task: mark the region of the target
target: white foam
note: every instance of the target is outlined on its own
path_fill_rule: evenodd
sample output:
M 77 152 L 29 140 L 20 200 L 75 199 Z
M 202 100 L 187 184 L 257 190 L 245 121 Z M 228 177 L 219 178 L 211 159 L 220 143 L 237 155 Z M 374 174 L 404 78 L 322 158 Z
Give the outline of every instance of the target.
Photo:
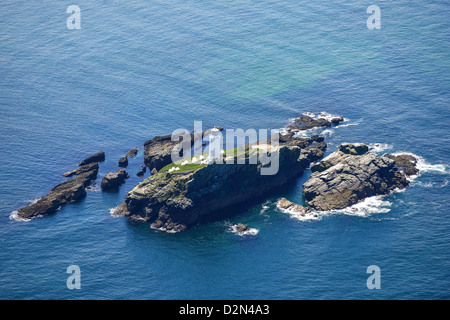
M 260 214 L 262 214 L 267 210 L 270 208 L 270 207 L 266 205 L 262 205 L 262 210 L 261 208 Z
M 370 151 L 377 153 L 379 153 L 383 152 L 387 150 L 391 150 L 393 147 L 392 145 L 383 143 L 370 143 L 368 146 Z
M 285 209 L 279 209 L 282 211 L 288 213 L 291 217 L 301 221 L 312 221 L 317 220 L 317 221 L 322 219 L 322 215 L 317 212 L 313 211 L 311 211 L 305 214 L 300 214 L 297 212 L 292 211 Z
M 324 129 L 326 130 L 322 131 L 320 135 L 324 137 L 330 137 L 334 134 L 334 130 L 330 129 Z
M 16 210 L 12 212 L 9 217 L 11 220 L 15 220 L 17 221 L 26 222 L 31 221 L 31 219 L 29 219 L 23 218 L 18 216 L 18 211 Z
M 30 205 L 37 203 L 37 201 L 41 199 L 41 197 L 37 198 L 36 198 L 32 200 L 29 200 L 25 201 L 30 203 Z
M 116 212 L 117 207 L 112 207 L 114 208 L 110 208 L 109 211 L 110 215 L 114 217 L 120 217 L 120 215 L 117 215 Z
M 237 225 L 234 225 L 230 226 L 230 231 L 240 236 L 248 235 L 251 236 L 255 236 L 259 233 L 259 229 L 254 228 L 250 228 L 247 230 L 243 232 L 238 232 L 236 229 Z
M 448 169 L 448 165 L 444 164 L 431 164 L 427 162 L 424 158 L 413 153 L 407 152 L 398 152 L 391 154 L 394 156 L 402 155 L 403 154 L 410 155 L 416 158 L 417 162 L 416 166 L 419 171 L 419 174 L 414 176 L 409 176 L 408 179 L 410 180 L 414 180 L 422 174 L 420 173 L 430 173 L 447 174 L 449 173 Z
M 312 118 L 315 118 L 316 116 L 317 115 L 311 112 L 304 112 L 306 113 L 302 113 L 302 115 L 308 116 Z
M 352 126 L 356 126 L 360 124 L 363 120 L 361 119 L 355 122 L 350 122 L 350 119 L 346 118 L 344 118 L 344 121 L 338 124 L 335 128 L 339 128 Z
M 163 227 L 157 228 L 152 225 L 154 224 L 150 225 L 150 228 L 156 230 L 162 231 L 168 233 L 175 234 L 173 233 L 177 233 L 180 231 L 170 230 L 169 230 Z
M 390 212 L 392 203 L 384 199 L 386 195 L 382 195 L 378 196 L 374 196 L 366 198 L 364 200 L 344 209 L 340 209 L 325 211 L 320 212 L 325 215 L 329 215 L 342 214 L 354 216 L 364 217 L 368 217 L 374 214 L 385 213 Z
M 306 221 L 321 220 L 322 216 L 322 214 L 320 212 L 316 211 L 311 211 L 305 214 L 302 214 L 293 210 L 286 209 L 279 207 L 278 203 L 277 206 L 277 207 L 281 212 L 289 214 L 291 217 L 301 221 Z
M 302 115 L 312 117 L 310 118 L 317 119 L 324 119 L 328 121 L 330 121 L 335 118 L 339 118 L 341 116 L 331 114 L 327 112 L 320 112 L 316 114 L 314 113 L 308 112 L 304 112 L 306 113 L 302 113 Z M 345 119 L 344 120 L 345 122 Z

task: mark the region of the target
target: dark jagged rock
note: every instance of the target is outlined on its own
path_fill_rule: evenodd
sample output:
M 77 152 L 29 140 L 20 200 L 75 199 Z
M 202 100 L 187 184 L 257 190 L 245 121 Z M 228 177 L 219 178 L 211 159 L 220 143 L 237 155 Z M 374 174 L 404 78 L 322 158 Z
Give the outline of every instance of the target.
M 340 124 L 339 123 L 344 121 L 344 119 L 341 115 L 340 117 L 336 117 L 331 119 L 330 122 L 334 125 Z
M 401 154 L 403 155 L 396 155 L 398 156 L 391 155 L 387 156 L 391 159 L 394 160 L 396 165 L 399 169 L 401 171 L 407 176 L 411 176 L 419 174 L 419 170 L 416 165 L 417 165 L 417 160 L 414 156 L 406 154 Z
M 126 156 L 124 156 L 120 158 L 118 162 L 118 166 L 121 167 L 126 168 L 128 165 L 128 157 Z
M 234 164 L 212 164 L 200 166 L 195 169 L 177 171 L 173 173 L 163 170 L 146 179 L 129 192 L 124 202 L 116 208 L 115 214 L 146 221 L 152 223 L 152 227 L 172 232 L 183 231 L 205 219 L 214 219 L 215 213 L 224 208 L 244 202 L 256 197 L 262 196 L 275 189 L 276 189 L 302 174 L 319 152 L 324 152 L 319 148 L 327 148 L 325 143 L 314 143 L 311 139 L 290 138 L 279 145 L 279 171 L 273 175 L 261 175 L 261 168 L 266 165 L 259 162 L 255 164 L 237 164 L 236 160 L 239 155 L 235 155 Z M 246 152 L 248 158 L 257 151 L 250 145 Z M 307 145 L 304 150 L 296 144 Z
M 303 216 L 310 212 L 310 209 L 306 207 L 296 204 L 290 201 L 285 198 L 281 198 L 277 203 L 277 205 L 280 209 L 287 210 L 300 215 Z
M 101 187 L 103 191 L 114 190 L 118 190 L 118 189 L 125 181 L 129 177 L 125 169 L 120 169 L 115 172 L 111 172 L 106 174 L 103 178 L 101 182 Z
M 144 162 L 146 166 L 150 169 L 153 175 L 153 170 L 159 171 L 162 168 L 172 162 L 172 156 L 171 158 L 172 151 L 179 152 L 180 158 L 182 155 L 182 151 L 179 147 L 179 142 L 183 136 L 179 135 L 179 141 L 172 141 L 172 135 L 167 135 L 165 136 L 158 136 L 144 143 Z M 207 129 L 201 133 L 201 139 L 209 135 L 212 129 Z M 191 143 L 191 147 L 195 144 L 195 135 L 191 133 L 190 135 Z M 201 140 L 199 144 L 196 146 L 196 150 L 207 144 Z M 220 131 L 224 130 L 222 127 L 216 126 L 214 128 Z
M 317 142 L 322 142 L 324 141 L 324 137 L 322 136 L 314 135 L 310 137 L 311 140 Z
M 144 176 L 144 175 L 146 171 L 146 167 L 144 165 L 141 170 L 137 173 L 137 176 L 140 177 Z
M 362 143 L 356 143 L 352 144 L 348 143 L 342 143 L 339 147 L 339 151 L 340 151 L 346 154 L 355 155 L 362 155 L 368 152 L 369 151 L 369 147 L 366 145 Z
M 248 231 L 250 230 L 248 229 L 250 229 L 248 225 L 244 224 L 238 224 L 233 226 L 233 231 L 237 233 L 244 233 Z
M 82 160 L 78 165 L 81 166 L 91 163 L 96 162 L 101 162 L 105 161 L 105 152 L 100 152 Z
M 319 118 L 315 119 L 311 117 L 306 115 L 303 115 L 298 118 L 294 119 L 287 127 L 288 130 L 293 131 L 298 131 L 307 130 L 319 127 L 329 127 L 333 125 L 336 125 L 345 120 L 343 119 L 345 118 L 339 117 L 334 118 L 330 121 L 324 118 Z
M 126 153 L 126 157 L 127 156 L 130 158 L 132 158 L 136 156 L 139 149 L 139 147 L 136 147 L 131 149 Z
M 97 162 L 94 162 L 81 166 L 74 170 L 67 172 L 62 175 L 65 177 L 70 177 L 75 175 L 79 175 L 81 174 L 95 169 L 98 170 L 98 164 Z
M 165 166 L 172 162 L 171 157 L 172 151 L 176 148 L 179 143 L 178 141 L 172 141 L 172 135 L 168 135 L 166 136 L 158 136 L 144 143 L 144 162 L 146 166 L 150 168 L 150 171 L 154 169 L 158 171 Z M 181 150 L 177 151 L 181 153 Z M 190 140 L 193 141 L 193 139 Z
M 308 202 L 308 206 L 317 210 L 322 210 L 341 209 L 353 205 L 367 197 L 387 194 L 396 188 L 403 189 L 409 184 L 406 178 L 397 168 L 396 163 L 387 156 L 380 156 L 374 153 L 367 152 L 368 146 L 361 144 L 350 144 L 346 143 L 340 145 L 337 151 L 328 156 L 319 163 L 312 166 L 313 173 L 310 178 L 303 186 L 303 195 Z
M 52 188 L 48 194 L 41 198 L 36 202 L 28 206 L 18 209 L 18 217 L 24 219 L 29 219 L 54 213 L 62 206 L 83 199 L 86 195 L 85 189 L 92 181 L 96 179 L 98 172 L 98 163 L 90 163 L 75 170 L 77 175 L 77 176 L 69 180 L 59 184 Z

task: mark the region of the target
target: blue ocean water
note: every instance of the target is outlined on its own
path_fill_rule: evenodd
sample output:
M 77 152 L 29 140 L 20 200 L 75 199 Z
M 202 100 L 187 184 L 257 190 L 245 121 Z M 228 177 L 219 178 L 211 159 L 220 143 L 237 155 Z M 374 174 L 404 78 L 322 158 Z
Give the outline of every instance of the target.
M 21 2 L 5 0 L 0 3 L 0 205 L 0 299 L 450 299 L 449 123 L 450 119 L 450 7 L 447 1 L 315 1 L 293 0 L 263 1 L 183 0 L 77 1 L 81 9 L 81 30 L 67 30 L 66 23 L 68 2 L 46 0 Z M 116 194 L 90 190 L 85 200 L 66 206 L 54 215 L 25 222 L 10 218 L 15 210 L 46 194 L 51 187 L 65 179 L 60 174 L 74 168 L 83 157 L 105 150 L 108 159 L 101 164 L 99 178 L 116 168 L 117 159 L 130 149 L 157 135 L 169 134 L 176 128 L 192 128 L 194 120 L 202 120 L 205 126 L 219 125 L 226 128 L 281 128 L 303 112 L 325 112 L 346 117 L 347 122 L 324 132 L 331 152 L 342 142 L 380 143 L 379 152 L 409 152 L 421 157 L 421 173 L 404 193 L 395 193 L 367 205 L 363 211 L 330 213 L 306 222 L 278 210 L 275 203 L 280 196 L 301 203 L 301 187 L 311 172 L 276 193 L 234 212 L 229 220 L 202 225 L 183 233 L 169 234 L 151 229 L 146 225 L 111 216 L 110 212 L 141 179 L 135 176 L 143 161 L 142 149 L 128 167 L 131 177 Z M 367 30 L 367 6 L 374 4 L 381 8 L 381 30 Z M 81 290 L 69 290 L 66 285 L 68 265 L 78 265 L 81 270 Z M 372 264 L 381 268 L 381 290 L 368 290 L 366 268 Z M 233 223 L 246 223 L 260 232 L 255 236 L 239 236 L 228 230 Z

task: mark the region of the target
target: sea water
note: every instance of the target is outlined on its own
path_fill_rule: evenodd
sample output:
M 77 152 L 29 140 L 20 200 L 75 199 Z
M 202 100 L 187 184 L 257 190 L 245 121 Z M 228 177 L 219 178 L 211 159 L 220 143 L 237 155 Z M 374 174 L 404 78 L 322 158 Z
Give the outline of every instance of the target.
M 171 1 L 77 1 L 81 11 L 81 29 L 69 30 L 66 23 L 68 3 L 43 0 L 21 2 L 6 0 L 0 3 L 0 198 L 0 299 L 450 299 L 449 121 L 450 91 L 450 7 L 447 1 L 314 1 L 292 0 L 266 1 L 177 0 Z M 420 173 L 405 191 L 368 199 L 362 204 L 340 211 L 320 213 L 307 219 L 278 210 L 276 203 L 280 196 L 304 205 L 300 187 L 309 178 L 310 170 L 293 182 L 264 198 L 231 210 L 229 219 L 197 226 L 186 232 L 172 234 L 150 229 L 149 225 L 109 214 L 142 178 L 136 176 L 144 159 L 142 144 L 147 140 L 180 128 L 190 129 L 194 122 L 202 120 L 205 127 L 272 129 L 282 128 L 293 118 L 305 113 L 340 115 L 347 120 L 338 126 L 314 132 L 325 136 L 330 154 L 342 142 L 362 142 L 373 146 L 376 153 L 411 153 L 419 157 Z M 106 151 L 106 161 L 101 163 L 97 184 L 107 172 L 117 170 L 117 160 L 134 146 L 141 146 L 136 158 L 129 159 L 129 178 L 117 194 L 91 189 L 84 200 L 61 208 L 56 214 L 27 221 L 15 221 L 13 212 L 46 194 L 52 186 L 65 180 L 60 174 L 75 168 L 81 159 L 99 151 Z M 376 3 L 381 9 L 381 29 L 368 30 L 366 7 Z M 67 267 L 76 264 L 81 272 L 81 289 L 67 288 Z M 368 266 L 375 265 L 381 269 L 381 289 L 367 289 Z M 232 225 L 245 222 L 254 232 L 235 235 Z

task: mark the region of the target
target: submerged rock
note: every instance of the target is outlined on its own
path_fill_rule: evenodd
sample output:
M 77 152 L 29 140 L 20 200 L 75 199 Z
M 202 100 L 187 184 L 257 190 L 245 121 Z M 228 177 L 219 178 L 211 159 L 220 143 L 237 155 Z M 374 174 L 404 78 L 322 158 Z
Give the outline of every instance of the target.
M 85 190 L 92 181 L 96 179 L 98 172 L 98 163 L 90 163 L 70 172 L 72 176 L 76 173 L 76 177 L 57 185 L 50 190 L 51 192 L 41 198 L 31 205 L 18 209 L 18 217 L 24 219 L 29 219 L 54 213 L 62 206 L 82 199 L 87 195 Z
M 256 236 L 259 232 L 259 230 L 254 228 L 250 228 L 248 225 L 239 223 L 231 226 L 230 229 L 232 232 L 240 236 Z
M 343 117 L 337 117 L 330 120 L 328 120 L 324 118 L 319 118 L 315 119 L 311 117 L 306 115 L 303 115 L 298 118 L 294 119 L 287 127 L 288 130 L 293 131 L 300 131 L 307 130 L 319 127 L 331 127 L 332 125 L 336 125 L 345 120 L 344 119 Z
M 138 177 L 143 177 L 146 171 L 146 167 L 144 165 L 142 168 L 137 174 Z
M 311 168 L 313 172 L 310 179 L 303 185 L 303 195 L 308 202 L 308 206 L 317 210 L 322 210 L 341 209 L 352 205 L 367 197 L 387 194 L 396 188 L 403 189 L 409 184 L 404 174 L 399 171 L 394 161 L 386 155 L 380 156 L 374 153 L 368 152 L 368 146 L 363 144 L 354 144 L 344 143 L 339 146 L 338 150 L 333 153 Z
M 120 158 L 118 162 L 118 166 L 124 168 L 126 168 L 128 165 L 128 157 L 126 156 L 124 156 Z
M 139 149 L 139 147 L 135 147 L 131 149 L 126 153 L 126 157 L 127 156 L 130 158 L 132 158 L 136 156 Z
M 285 198 L 281 198 L 277 203 L 277 205 L 280 209 L 287 210 L 293 213 L 298 214 L 303 216 L 310 212 L 310 209 L 294 203 L 290 201 Z
M 120 169 L 115 172 L 111 172 L 106 174 L 103 178 L 101 182 L 101 187 L 103 191 L 113 190 L 117 190 L 125 181 L 129 176 L 125 170 L 126 169 Z

